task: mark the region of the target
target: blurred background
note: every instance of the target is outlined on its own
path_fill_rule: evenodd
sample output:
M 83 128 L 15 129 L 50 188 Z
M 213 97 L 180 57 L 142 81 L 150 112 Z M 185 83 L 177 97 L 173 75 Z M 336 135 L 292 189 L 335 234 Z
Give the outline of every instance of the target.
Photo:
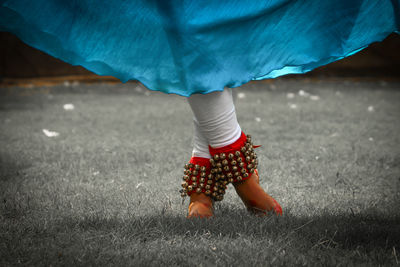
M 9 86 L 16 85 L 20 86 L 39 85 L 51 85 L 67 81 L 98 82 L 96 81 L 119 82 L 115 78 L 107 76 L 98 76 L 80 66 L 73 66 L 50 56 L 21 42 L 17 37 L 9 33 L 4 32 L 0 32 L 1 57 L 0 70 L 0 82 L 2 86 Z M 395 80 L 400 79 L 400 35 L 392 34 L 382 42 L 372 44 L 367 48 L 353 56 L 347 58 L 319 68 L 305 75 L 289 75 L 284 78 L 289 79 L 294 76 L 299 77 L 316 77 L 320 78 L 333 77 L 352 77 L 372 79 L 384 79 Z

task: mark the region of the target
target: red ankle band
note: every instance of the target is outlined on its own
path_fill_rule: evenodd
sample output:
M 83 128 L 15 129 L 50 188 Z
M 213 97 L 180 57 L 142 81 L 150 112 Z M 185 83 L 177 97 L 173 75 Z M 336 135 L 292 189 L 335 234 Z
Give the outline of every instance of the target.
M 209 147 L 209 151 L 211 155 L 212 156 L 222 153 L 227 153 L 227 151 L 235 151 L 240 150 L 242 146 L 246 143 L 247 139 L 246 135 L 242 132 L 241 135 L 237 141 L 236 141 L 232 144 L 222 147 L 218 148 L 214 148 L 210 146 Z
M 195 157 L 191 157 L 191 160 L 190 158 L 189 163 L 192 163 L 193 165 L 197 165 L 195 164 L 202 166 L 206 166 L 204 167 L 209 168 L 211 165 L 209 160 L 210 160 L 209 158 Z

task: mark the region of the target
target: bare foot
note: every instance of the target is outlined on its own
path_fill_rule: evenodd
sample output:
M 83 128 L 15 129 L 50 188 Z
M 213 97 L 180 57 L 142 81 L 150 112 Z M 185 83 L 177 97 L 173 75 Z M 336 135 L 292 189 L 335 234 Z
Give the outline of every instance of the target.
M 258 215 L 266 215 L 268 212 L 273 210 L 277 215 L 282 215 L 282 209 L 275 199 L 265 192 L 259 184 L 259 179 L 257 169 L 255 171 L 250 177 L 250 178 L 242 182 L 235 183 L 234 186 L 237 193 L 242 200 L 249 211 L 254 213 Z
M 207 196 L 203 193 L 192 193 L 190 197 L 190 203 L 188 209 L 188 214 L 187 218 L 196 218 L 194 217 L 203 218 L 209 218 L 213 216 L 213 203 L 211 198 Z

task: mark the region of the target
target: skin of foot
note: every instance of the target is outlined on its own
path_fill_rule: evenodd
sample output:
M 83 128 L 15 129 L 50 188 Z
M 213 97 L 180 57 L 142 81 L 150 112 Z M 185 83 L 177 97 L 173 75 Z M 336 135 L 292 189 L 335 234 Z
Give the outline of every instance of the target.
M 188 214 L 187 218 L 209 218 L 213 216 L 213 203 L 212 199 L 203 193 L 192 193 L 190 197 L 190 203 L 188 209 Z
M 250 176 L 250 178 L 242 182 L 235 183 L 234 186 L 237 193 L 249 211 L 258 215 L 267 215 L 269 211 L 274 211 L 278 215 L 282 215 L 282 210 L 281 206 L 277 203 L 275 199 L 265 192 L 259 183 L 259 178 L 257 170 Z

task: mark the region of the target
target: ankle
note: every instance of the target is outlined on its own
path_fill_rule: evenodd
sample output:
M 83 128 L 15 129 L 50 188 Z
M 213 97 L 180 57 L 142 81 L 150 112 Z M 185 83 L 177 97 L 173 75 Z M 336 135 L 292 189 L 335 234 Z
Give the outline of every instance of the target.
M 257 170 L 255 170 L 254 173 L 253 173 L 245 180 L 240 181 L 232 183 L 235 189 L 237 190 L 244 189 L 247 187 L 252 186 L 252 184 L 259 184 L 259 178 Z
M 190 203 L 198 202 L 201 203 L 208 205 L 211 207 L 212 207 L 213 202 L 211 198 L 210 197 L 203 193 L 194 193 L 190 195 Z

